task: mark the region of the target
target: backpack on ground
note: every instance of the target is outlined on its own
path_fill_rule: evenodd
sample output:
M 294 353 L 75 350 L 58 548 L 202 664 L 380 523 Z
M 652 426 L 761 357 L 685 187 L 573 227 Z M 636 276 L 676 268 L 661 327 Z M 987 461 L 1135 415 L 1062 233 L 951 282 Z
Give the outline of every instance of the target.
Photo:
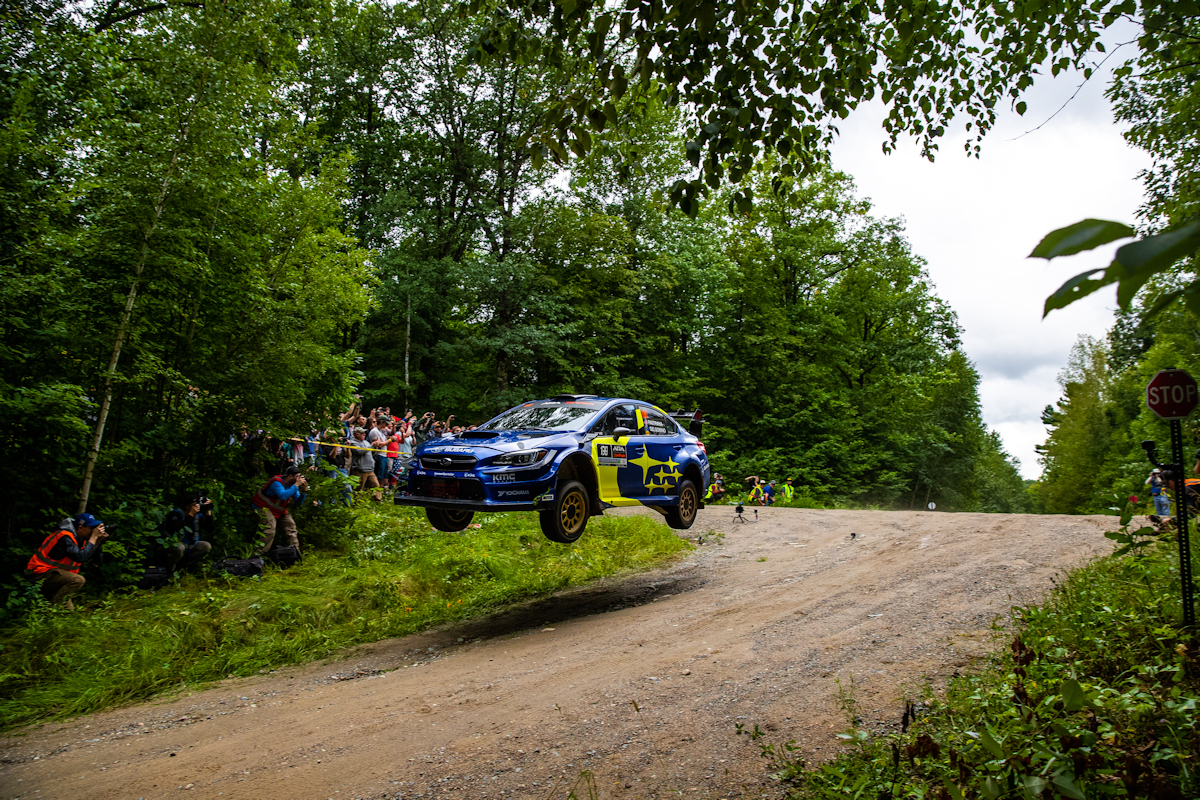
M 274 564 L 283 569 L 285 569 L 299 562 L 302 557 L 298 547 L 294 546 L 282 546 L 273 548 L 267 553 L 266 558 Z
M 141 579 L 137 582 L 136 587 L 143 590 L 154 590 L 163 587 L 169 582 L 171 575 L 170 571 L 167 567 L 153 566 L 147 566 Z
M 236 577 L 261 577 L 264 567 L 264 561 L 262 557 L 256 556 L 246 559 L 225 558 L 212 564 L 214 568 Z

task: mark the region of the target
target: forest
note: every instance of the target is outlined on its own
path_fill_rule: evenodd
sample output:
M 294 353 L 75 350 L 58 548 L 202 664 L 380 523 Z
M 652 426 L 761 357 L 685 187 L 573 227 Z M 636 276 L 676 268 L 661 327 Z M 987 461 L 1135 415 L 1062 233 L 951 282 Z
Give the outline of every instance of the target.
M 1128 394 L 1146 370 L 1168 361 L 1184 367 L 1197 351 L 1192 317 L 1169 308 L 1148 322 L 1139 305 L 1123 315 L 1108 343 L 1082 342 L 1064 380 L 1064 401 L 1047 412 L 1046 476 L 1031 493 L 980 412 L 977 371 L 962 350 L 955 312 L 939 299 L 899 220 L 878 217 L 822 153 L 838 119 L 878 90 L 894 105 L 888 131 L 918 135 L 930 152 L 957 108 L 986 132 L 996 96 L 1015 98 L 1047 47 L 1016 31 L 1002 60 L 937 61 L 944 82 L 898 68 L 868 86 L 871 69 L 852 48 L 814 64 L 814 81 L 777 69 L 778 95 L 738 107 L 730 93 L 761 78 L 760 47 L 721 74 L 729 85 L 714 94 L 686 70 L 704 66 L 697 52 L 677 64 L 667 41 L 651 43 L 662 6 L 632 4 L 618 23 L 580 3 L 513 33 L 520 3 L 387 3 L 368 0 L 268 0 L 139 5 L 22 0 L 4 5 L 0 39 L 0 446 L 8 468 L 0 489 L 0 553 L 12 582 L 50 523 L 83 507 L 120 525 L 122 548 L 132 562 L 154 543 L 155 525 L 181 489 L 199 489 L 223 506 L 226 546 L 250 538 L 244 502 L 257 480 L 232 437 L 245 430 L 287 437 L 323 427 L 360 392 L 364 403 L 479 422 L 517 402 L 565 391 L 628 396 L 704 413 L 706 446 L 716 468 L 735 483 L 750 474 L 793 479 L 807 504 L 1011 512 L 1094 510 L 1139 480 L 1136 439 L 1150 424 Z M 1128 73 L 1113 91 L 1138 143 L 1172 166 L 1195 155 L 1176 149 L 1190 112 L 1163 109 L 1187 79 L 1164 71 L 1148 82 Z M 1145 231 L 1187 217 L 1191 176 L 1164 168 Z M 1088 11 L 1085 24 L 1065 29 L 1041 11 L 1020 21 L 1060 37 L 1056 46 L 1078 60 L 1110 17 Z M 941 53 L 940 16 L 886 21 L 911 36 L 909 51 L 888 51 L 893 62 Z M 858 36 L 839 19 L 815 19 L 824 36 Z M 1166 273 L 1143 296 L 1184 286 Z M 727 22 L 701 19 L 710 35 Z
M 1167 32 L 1160 47 L 1145 47 L 1137 62 L 1120 71 L 1107 92 L 1129 143 L 1146 151 L 1154 160 L 1143 176 L 1145 198 L 1139 214 L 1139 234 L 1178 239 L 1162 260 L 1161 268 L 1134 276 L 1134 287 L 1119 286 L 1120 309 L 1106 338 L 1080 336 L 1060 377 L 1061 398 L 1041 414 L 1049 436 L 1039 449 L 1043 471 L 1040 481 L 1030 489 L 1032 505 L 1049 513 L 1097 513 L 1122 504 L 1135 495 L 1144 506 L 1148 501 L 1147 481 L 1151 468 L 1141 444 L 1145 440 L 1156 440 L 1161 458 L 1169 458 L 1169 428 L 1146 407 L 1145 387 L 1158 370 L 1178 367 L 1200 375 L 1200 295 L 1197 291 L 1197 236 L 1200 195 L 1196 166 L 1200 153 L 1200 94 L 1196 81 L 1197 58 L 1200 54 L 1200 31 L 1193 8 L 1190 15 L 1163 22 Z M 1185 471 L 1190 479 L 1200 442 L 1200 423 L 1194 418 L 1183 421 Z

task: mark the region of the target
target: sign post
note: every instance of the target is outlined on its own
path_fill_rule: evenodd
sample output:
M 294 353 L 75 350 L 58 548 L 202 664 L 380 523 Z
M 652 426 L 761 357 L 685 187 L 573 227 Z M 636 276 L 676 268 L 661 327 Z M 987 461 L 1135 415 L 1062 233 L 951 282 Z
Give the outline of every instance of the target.
M 1146 386 L 1146 402 L 1149 409 L 1161 418 L 1168 421 L 1170 427 L 1172 464 L 1168 465 L 1175 475 L 1175 494 L 1176 516 L 1179 544 L 1181 588 L 1185 627 L 1191 628 L 1195 626 L 1195 617 L 1189 536 L 1188 507 L 1185 479 L 1181 421 L 1192 413 L 1200 400 L 1200 391 L 1194 378 L 1185 370 L 1169 368 L 1157 373 Z

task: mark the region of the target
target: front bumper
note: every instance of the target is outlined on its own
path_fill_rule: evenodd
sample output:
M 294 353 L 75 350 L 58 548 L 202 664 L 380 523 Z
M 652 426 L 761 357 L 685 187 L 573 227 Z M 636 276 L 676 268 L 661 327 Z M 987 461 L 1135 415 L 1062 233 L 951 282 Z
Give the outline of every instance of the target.
M 394 505 L 415 507 L 483 512 L 527 511 L 551 507 L 552 499 L 541 499 L 535 502 L 506 502 L 479 500 L 461 500 L 410 495 L 397 492 L 394 498 Z
M 534 510 L 550 507 L 554 499 L 557 468 L 553 467 L 548 471 L 543 467 L 533 479 L 522 480 L 529 472 L 512 474 L 490 469 L 467 472 L 448 472 L 434 471 L 417 467 L 409 471 L 407 481 L 394 496 L 395 505 L 488 512 Z M 445 484 L 457 484 L 452 496 L 445 496 Z M 497 475 L 512 476 L 512 480 L 496 480 Z

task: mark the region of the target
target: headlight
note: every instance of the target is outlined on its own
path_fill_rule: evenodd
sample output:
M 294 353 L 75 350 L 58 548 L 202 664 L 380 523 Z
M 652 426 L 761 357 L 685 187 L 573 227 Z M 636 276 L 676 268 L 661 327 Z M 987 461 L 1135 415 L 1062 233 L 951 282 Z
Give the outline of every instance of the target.
M 549 451 L 540 448 L 540 450 L 524 451 L 506 454 L 496 457 L 492 462 L 493 465 L 500 466 L 525 466 L 533 464 L 541 460 Z

